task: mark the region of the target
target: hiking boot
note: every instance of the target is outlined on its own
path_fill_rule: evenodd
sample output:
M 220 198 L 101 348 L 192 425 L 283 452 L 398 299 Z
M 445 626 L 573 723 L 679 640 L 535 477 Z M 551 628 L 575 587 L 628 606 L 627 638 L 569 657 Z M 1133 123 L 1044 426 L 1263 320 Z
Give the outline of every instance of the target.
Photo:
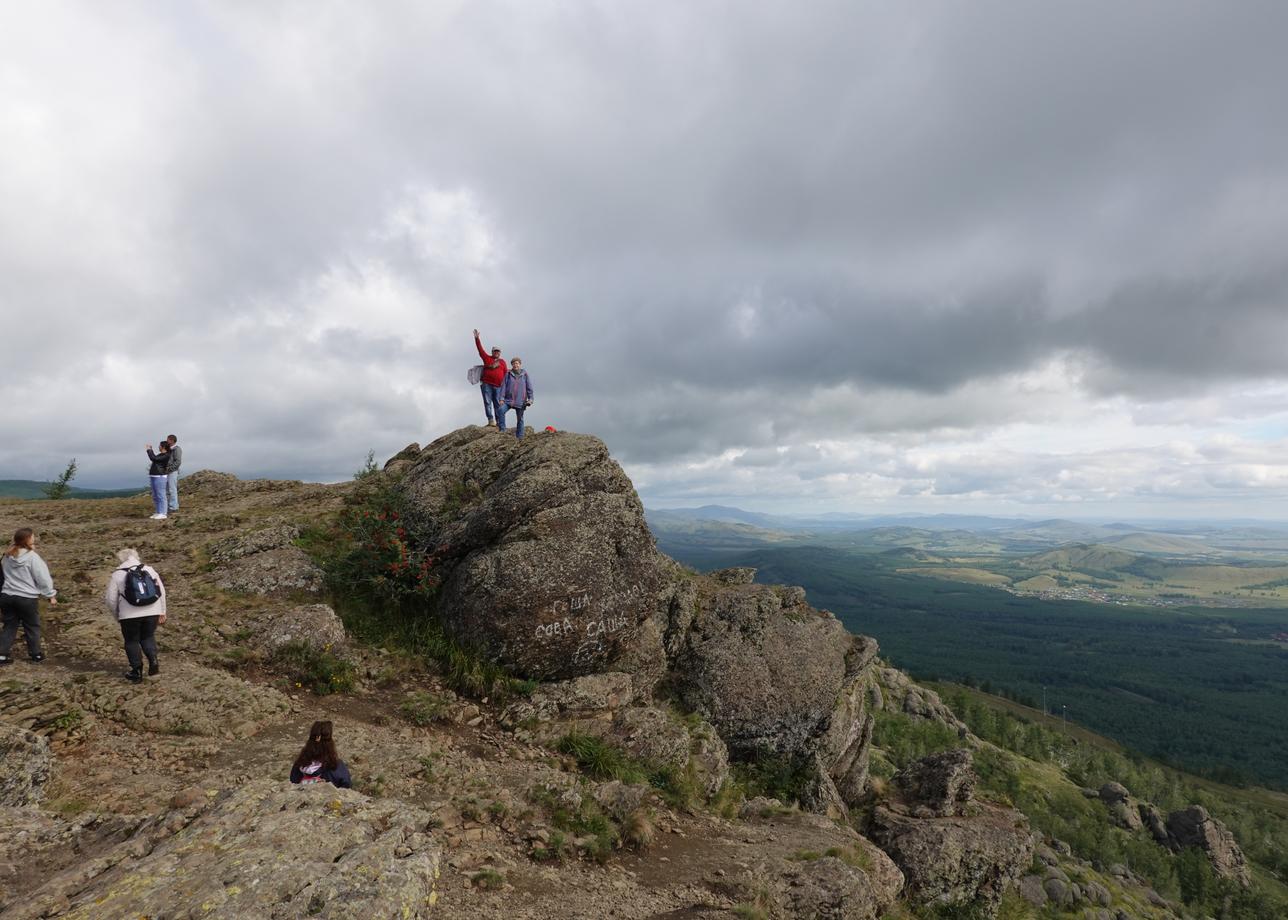
M 45 660 L 47 656 L 43 653 L 39 653 L 30 656 L 30 660 L 37 663 Z
M 494 419 L 490 418 L 486 422 L 486 427 L 495 427 L 496 423 Z
M 0 655 L 0 666 L 13 664 L 13 658 L 8 655 Z
M 132 683 L 138 684 L 143 681 L 142 667 L 138 668 L 134 668 L 129 671 L 125 672 L 123 676 Z
M 148 670 L 147 672 L 149 676 L 157 676 L 160 672 L 159 661 L 154 660 L 149 662 Z

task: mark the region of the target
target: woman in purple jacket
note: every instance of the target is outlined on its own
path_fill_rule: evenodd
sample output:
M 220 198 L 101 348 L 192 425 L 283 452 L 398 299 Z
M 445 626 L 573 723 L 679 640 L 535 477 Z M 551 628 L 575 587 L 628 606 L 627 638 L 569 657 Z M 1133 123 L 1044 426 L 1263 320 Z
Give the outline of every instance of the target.
M 501 391 L 501 399 L 498 420 L 498 430 L 505 431 L 505 413 L 512 408 L 516 413 L 516 438 L 524 438 L 524 411 L 533 402 L 533 387 L 530 378 L 524 370 L 521 357 L 512 357 L 509 371 L 505 376 Z

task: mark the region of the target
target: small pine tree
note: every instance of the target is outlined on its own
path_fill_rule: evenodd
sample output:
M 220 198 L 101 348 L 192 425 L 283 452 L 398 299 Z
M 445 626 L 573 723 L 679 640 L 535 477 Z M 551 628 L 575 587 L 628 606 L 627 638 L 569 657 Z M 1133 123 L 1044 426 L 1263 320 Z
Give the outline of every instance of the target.
M 53 500 L 66 498 L 71 492 L 70 482 L 75 478 L 77 471 L 77 464 L 76 459 L 72 458 L 63 472 L 53 481 L 46 484 L 43 490 L 46 498 Z
M 363 467 L 352 477 L 359 482 L 370 478 L 374 475 L 380 472 L 380 468 L 376 463 L 374 449 L 368 451 Z

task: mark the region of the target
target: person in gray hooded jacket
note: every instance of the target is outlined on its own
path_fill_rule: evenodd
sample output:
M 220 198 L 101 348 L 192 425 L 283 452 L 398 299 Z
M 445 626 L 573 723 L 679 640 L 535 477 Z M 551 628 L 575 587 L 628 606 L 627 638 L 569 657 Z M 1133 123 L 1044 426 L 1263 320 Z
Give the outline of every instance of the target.
M 36 536 L 32 528 L 21 528 L 15 532 L 13 541 L 0 560 L 0 570 L 3 574 L 3 583 L 0 587 L 0 615 L 3 624 L 0 628 L 0 665 L 12 664 L 11 649 L 16 639 L 18 628 L 22 626 L 29 656 L 34 663 L 45 659 L 40 643 L 41 627 L 38 599 L 43 596 L 52 604 L 57 605 L 56 593 L 48 567 L 35 550 Z

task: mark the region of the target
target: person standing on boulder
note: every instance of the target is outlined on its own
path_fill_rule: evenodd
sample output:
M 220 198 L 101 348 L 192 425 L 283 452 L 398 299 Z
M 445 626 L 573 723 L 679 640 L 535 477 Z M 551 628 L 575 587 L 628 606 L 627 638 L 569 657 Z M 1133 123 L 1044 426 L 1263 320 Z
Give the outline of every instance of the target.
M 167 439 L 169 460 L 167 468 L 167 514 L 179 511 L 178 483 L 182 458 L 182 450 L 177 443 L 177 436 L 171 433 Z
M 532 404 L 534 391 L 531 379 L 524 370 L 521 358 L 516 356 L 511 359 L 510 370 L 505 376 L 501 397 L 501 406 L 498 417 L 498 426 L 500 431 L 505 431 L 505 413 L 512 408 L 516 413 L 516 439 L 522 439 L 524 435 L 524 411 Z
M 150 491 L 154 506 L 154 513 L 151 517 L 152 520 L 163 520 L 167 518 L 167 501 L 168 471 L 170 459 L 168 439 L 162 439 L 159 445 L 159 453 L 154 453 L 151 443 L 146 446 L 147 454 L 151 463 L 149 473 Z
M 39 662 L 46 659 L 40 645 L 41 627 L 38 599 L 42 596 L 48 598 L 51 605 L 57 605 L 56 593 L 48 567 L 41 557 L 35 552 L 36 536 L 32 528 L 21 528 L 15 532 L 12 543 L 0 560 L 0 573 L 4 574 L 0 588 L 0 614 L 3 624 L 0 628 L 0 665 L 7 665 L 13 662 L 10 652 L 21 624 L 31 662 Z
M 145 655 L 148 661 L 148 674 L 153 677 L 160 672 L 155 634 L 157 626 L 166 622 L 166 594 L 163 582 L 154 568 L 141 564 L 137 549 L 125 548 L 117 552 L 118 566 L 109 577 L 104 602 L 119 622 L 130 670 L 123 675 L 132 683 L 141 683 L 143 679 L 142 663 Z
M 352 783 L 348 768 L 338 756 L 332 734 L 332 721 L 314 721 L 310 731 L 309 738 L 293 764 L 290 774 L 290 782 L 294 784 L 309 784 L 327 782 L 341 788 L 352 788 Z
M 507 371 L 506 362 L 501 358 L 502 350 L 498 347 L 493 347 L 489 356 L 481 342 L 479 330 L 473 329 L 474 339 L 478 353 L 483 362 L 483 368 L 480 385 L 487 419 L 487 426 L 499 426 L 503 429 L 502 411 L 500 401 L 502 388 Z

